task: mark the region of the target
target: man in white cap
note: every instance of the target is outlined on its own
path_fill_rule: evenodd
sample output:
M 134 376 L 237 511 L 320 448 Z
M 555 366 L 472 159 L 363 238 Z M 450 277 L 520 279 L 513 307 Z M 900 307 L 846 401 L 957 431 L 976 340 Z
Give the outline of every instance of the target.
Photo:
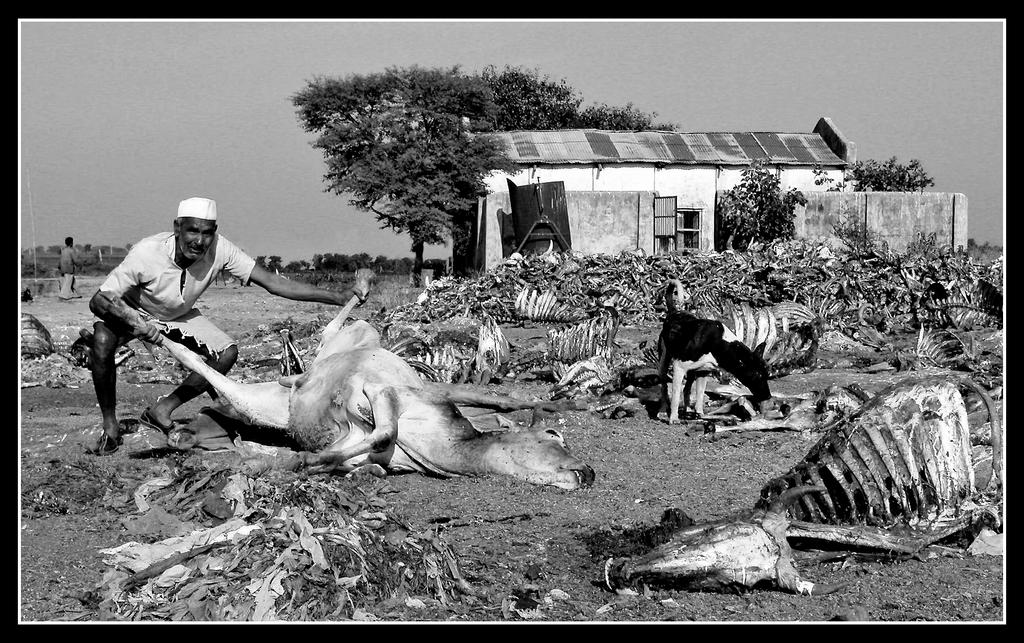
M 229 240 L 217 233 L 217 206 L 213 199 L 195 197 L 180 201 L 172 232 L 160 233 L 143 239 L 133 246 L 123 261 L 109 275 L 90 300 L 90 308 L 99 319 L 94 325 L 91 356 L 92 377 L 102 416 L 102 431 L 95 445 L 86 446 L 91 452 L 101 455 L 113 453 L 120 443 L 120 427 L 116 415 L 116 367 L 114 361 L 117 349 L 133 338 L 154 342 L 163 334 L 205 355 L 210 366 L 222 373 L 227 373 L 238 357 L 237 343 L 194 307 L 198 299 L 223 269 L 244 283 L 255 283 L 271 293 L 288 299 L 342 305 L 356 295 L 361 305 L 367 299 L 370 283 L 355 283 L 351 289 L 336 292 L 317 288 L 304 282 L 288 280 L 267 271 Z M 174 427 L 171 415 L 175 409 L 204 392 L 212 390 L 201 376 L 191 373 L 173 392 L 160 398 L 142 413 L 140 422 L 167 432 Z M 113 303 L 117 298 L 142 313 L 148 324 L 144 330 L 133 328 L 117 314 Z

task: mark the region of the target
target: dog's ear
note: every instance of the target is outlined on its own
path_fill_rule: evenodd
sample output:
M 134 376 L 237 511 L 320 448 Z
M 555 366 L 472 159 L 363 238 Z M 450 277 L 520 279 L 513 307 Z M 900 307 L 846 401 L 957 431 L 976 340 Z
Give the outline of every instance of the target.
M 764 352 L 766 347 L 766 343 L 767 342 L 763 341 L 757 345 L 753 351 L 753 353 L 759 360 L 764 361 Z

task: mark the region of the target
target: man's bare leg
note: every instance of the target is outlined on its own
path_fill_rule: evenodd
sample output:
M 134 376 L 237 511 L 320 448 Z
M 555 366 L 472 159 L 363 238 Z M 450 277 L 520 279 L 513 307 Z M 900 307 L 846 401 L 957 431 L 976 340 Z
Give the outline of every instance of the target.
M 116 372 L 115 357 L 118 347 L 125 341 L 126 335 L 120 335 L 101 321 L 97 321 L 94 326 L 91 361 L 91 372 L 97 399 L 101 411 L 103 435 L 99 436 L 98 442 L 102 444 L 105 436 L 115 440 L 119 437 L 120 429 L 116 414 Z
M 173 426 L 171 415 L 175 409 L 205 392 L 209 392 L 212 398 L 217 399 L 217 394 L 203 377 L 194 372 L 189 374 L 177 388 L 169 394 L 160 398 L 157 402 L 150 407 L 150 415 L 157 424 L 166 427 Z M 205 361 L 209 366 L 220 373 L 225 374 L 232 368 L 238 358 L 238 351 L 237 346 L 233 345 Z

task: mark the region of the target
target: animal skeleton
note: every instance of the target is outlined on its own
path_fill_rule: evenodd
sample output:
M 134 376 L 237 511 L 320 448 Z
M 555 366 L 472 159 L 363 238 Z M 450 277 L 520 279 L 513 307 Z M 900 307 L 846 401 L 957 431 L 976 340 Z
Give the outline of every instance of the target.
M 605 567 L 605 583 L 611 590 L 626 591 L 634 584 L 654 584 L 698 590 L 750 587 L 767 582 L 789 592 L 813 594 L 834 590 L 801 580 L 793 563 L 792 543 L 821 543 L 907 554 L 915 553 L 923 547 L 986 521 L 1002 524 L 1000 513 L 990 500 L 993 493 L 999 496 L 1002 484 L 1002 432 L 990 398 L 975 383 L 933 376 L 908 379 L 891 387 L 866 402 L 856 413 L 838 419 L 802 461 L 785 474 L 766 484 L 754 509 L 731 519 L 680 528 L 668 542 L 637 558 L 619 560 L 609 559 Z M 975 488 L 966 410 L 958 386 L 966 386 L 981 394 L 992 426 L 992 474 L 989 489 L 979 492 Z
M 889 526 L 902 522 L 910 524 L 933 520 L 957 508 L 975 493 L 969 429 L 966 408 L 958 387 L 961 382 L 938 376 L 907 378 L 886 389 L 864 404 L 857 412 L 841 418 L 833 424 L 802 460 L 788 472 L 764 485 L 759 504 L 769 503 L 786 488 L 811 484 L 825 488 L 828 492 L 805 495 L 791 510 L 795 518 L 812 522 Z M 967 378 L 962 383 L 979 393 L 987 407 L 992 424 L 993 470 L 990 487 L 1000 486 L 1002 475 L 1002 434 L 992 401 L 982 389 Z

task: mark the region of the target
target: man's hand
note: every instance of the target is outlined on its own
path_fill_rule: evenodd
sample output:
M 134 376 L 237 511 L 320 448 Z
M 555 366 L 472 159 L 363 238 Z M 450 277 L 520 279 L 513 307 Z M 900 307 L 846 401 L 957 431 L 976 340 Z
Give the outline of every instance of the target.
M 145 325 L 141 327 L 133 327 L 133 333 L 136 338 L 158 345 L 162 345 L 163 336 L 160 329 L 149 323 L 145 323 Z

